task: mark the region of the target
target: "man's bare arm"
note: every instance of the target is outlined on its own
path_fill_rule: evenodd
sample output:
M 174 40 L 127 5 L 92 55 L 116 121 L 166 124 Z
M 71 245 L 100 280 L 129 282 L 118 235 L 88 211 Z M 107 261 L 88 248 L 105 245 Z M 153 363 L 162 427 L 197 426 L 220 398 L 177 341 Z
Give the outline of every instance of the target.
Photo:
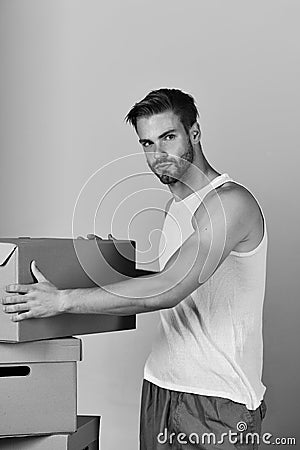
M 208 280 L 238 243 L 245 238 L 249 230 L 249 224 L 250 204 L 246 197 L 238 190 L 233 189 L 211 197 L 209 201 L 201 205 L 195 215 L 194 225 L 195 231 L 171 257 L 162 271 L 153 275 L 132 279 L 98 288 L 67 290 L 62 292 L 62 304 L 63 312 L 76 313 L 99 313 L 124 315 L 135 314 L 174 307 L 202 284 Z
M 237 244 L 245 239 L 249 233 L 254 214 L 253 203 L 240 189 L 223 189 L 220 194 L 208 195 L 205 203 L 201 203 L 194 216 L 193 226 L 195 231 L 171 257 L 162 271 L 153 275 L 144 276 L 100 287 L 80 289 L 59 290 L 47 280 L 34 264 L 31 266 L 38 283 L 27 285 L 18 284 L 7 286 L 6 291 L 14 294 L 3 299 L 3 308 L 6 313 L 11 314 L 12 321 L 18 321 L 33 318 L 47 317 L 62 313 L 91 313 L 119 315 L 127 315 L 147 312 L 174 307 L 181 301 L 209 279 Z

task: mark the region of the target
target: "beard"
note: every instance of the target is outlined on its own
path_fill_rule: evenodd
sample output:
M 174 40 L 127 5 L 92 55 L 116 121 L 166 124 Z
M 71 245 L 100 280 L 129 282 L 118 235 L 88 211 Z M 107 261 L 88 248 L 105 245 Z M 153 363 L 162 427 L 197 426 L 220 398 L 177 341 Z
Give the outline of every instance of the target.
M 186 150 L 180 158 L 175 160 L 165 160 L 165 162 L 171 162 L 174 169 L 174 165 L 176 170 L 172 169 L 172 176 L 168 172 L 170 166 L 162 169 L 157 169 L 161 172 L 157 172 L 154 167 L 149 166 L 150 168 L 163 184 L 170 185 L 174 184 L 180 180 L 183 175 L 187 170 L 194 159 L 194 150 L 191 142 L 189 138 Z M 159 162 L 155 164 L 158 165 L 164 161 Z

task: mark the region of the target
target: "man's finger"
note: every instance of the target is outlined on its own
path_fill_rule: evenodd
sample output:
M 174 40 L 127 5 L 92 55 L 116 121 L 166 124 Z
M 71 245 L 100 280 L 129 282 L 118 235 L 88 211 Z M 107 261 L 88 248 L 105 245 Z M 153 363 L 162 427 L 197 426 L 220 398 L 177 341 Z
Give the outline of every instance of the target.
M 19 303 L 21 304 L 16 304 L 4 305 L 3 307 L 3 311 L 6 313 L 12 313 L 28 311 L 29 310 L 29 306 L 28 303 Z
M 35 317 L 34 316 L 32 312 L 33 311 L 27 311 L 29 312 L 25 312 L 18 314 L 19 313 L 12 314 L 11 319 L 14 322 L 23 321 L 21 320 L 27 319 Z
M 102 240 L 103 239 L 99 236 L 94 234 L 87 234 L 87 238 L 91 240 L 94 239 L 98 239 Z
M 31 263 L 31 269 L 34 276 L 38 282 L 43 282 L 48 281 L 42 273 L 41 273 L 36 264 L 36 261 L 33 260 Z
M 10 284 L 12 285 L 7 285 L 5 289 L 7 293 L 17 293 L 24 294 L 28 293 L 32 289 L 30 285 L 16 284 Z
M 27 296 L 25 295 L 17 295 L 15 296 L 7 296 L 2 298 L 2 303 L 3 305 L 7 305 L 21 303 L 26 303 L 27 301 Z

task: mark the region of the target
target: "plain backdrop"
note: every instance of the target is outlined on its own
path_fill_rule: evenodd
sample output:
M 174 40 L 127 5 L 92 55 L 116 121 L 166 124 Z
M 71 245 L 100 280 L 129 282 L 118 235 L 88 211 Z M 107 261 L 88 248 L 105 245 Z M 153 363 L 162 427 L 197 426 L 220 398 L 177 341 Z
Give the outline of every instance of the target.
M 268 410 L 263 429 L 275 437 L 297 436 L 299 404 L 299 203 L 298 199 L 299 135 L 299 23 L 300 5 L 298 0 L 218 0 L 157 1 L 128 0 L 104 2 L 93 0 L 0 0 L 0 172 L 1 236 L 64 237 L 95 232 L 105 238 L 111 231 L 117 238 L 137 240 L 137 258 L 142 267 L 156 268 L 155 254 L 162 220 L 162 209 L 170 196 L 169 192 L 149 170 L 134 132 L 123 120 L 130 107 L 150 90 L 162 87 L 176 87 L 194 95 L 199 108 L 204 153 L 215 169 L 227 173 L 254 193 L 264 210 L 269 233 L 269 245 L 264 327 L 265 349 L 264 382 L 267 386 L 266 399 Z M 151 348 L 159 317 L 157 313 L 138 315 L 137 330 L 84 337 L 84 361 L 78 364 L 78 411 L 82 414 L 102 415 L 101 450 L 137 450 L 140 394 L 144 362 Z

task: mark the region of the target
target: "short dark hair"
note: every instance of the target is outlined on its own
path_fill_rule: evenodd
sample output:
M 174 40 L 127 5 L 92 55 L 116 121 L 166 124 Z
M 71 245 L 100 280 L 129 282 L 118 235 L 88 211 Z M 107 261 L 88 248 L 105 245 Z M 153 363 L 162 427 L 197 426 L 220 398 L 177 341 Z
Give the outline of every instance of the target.
M 136 103 L 125 117 L 125 121 L 134 126 L 135 130 L 137 130 L 137 119 L 143 117 L 149 117 L 155 114 L 171 111 L 178 116 L 184 127 L 187 134 L 191 127 L 196 121 L 199 115 L 194 98 L 190 95 L 178 89 L 161 88 L 157 90 L 153 90 L 146 95 L 142 100 Z

